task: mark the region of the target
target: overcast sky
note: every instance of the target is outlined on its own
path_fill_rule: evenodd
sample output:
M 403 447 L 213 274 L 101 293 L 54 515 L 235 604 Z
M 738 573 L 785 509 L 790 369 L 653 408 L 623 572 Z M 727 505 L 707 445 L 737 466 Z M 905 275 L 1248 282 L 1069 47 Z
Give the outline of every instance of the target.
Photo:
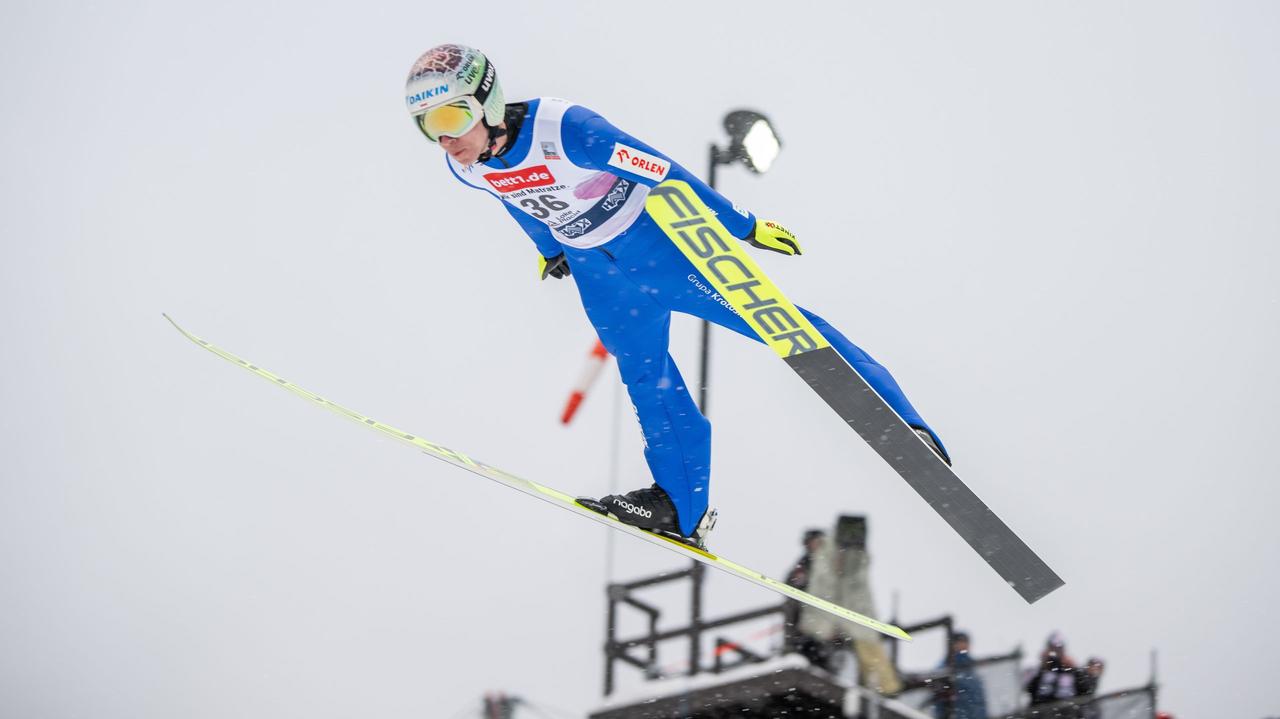
M 841 4 L 715 3 L 78 3 L 11 0 L 0 9 L 0 448 L 0 715 L 30 717 L 446 717 L 476 707 L 485 689 L 524 695 L 564 717 L 600 705 L 606 566 L 619 581 L 684 566 L 678 557 L 621 536 L 609 563 L 605 530 L 330 417 L 189 345 L 159 317 L 164 310 L 199 334 L 352 408 L 567 492 L 607 492 L 617 379 L 612 367 L 569 430 L 555 420 L 593 338 L 570 282 L 537 282 L 535 249 L 493 199 L 459 185 L 404 115 L 401 88 L 409 64 L 430 45 L 464 41 L 490 53 L 510 100 L 558 95 L 591 107 L 700 174 L 724 111 L 746 105 L 770 114 L 786 146 L 768 176 L 721 170 L 724 194 L 799 234 L 805 256 L 759 258 L 777 283 L 887 365 L 949 446 L 961 476 L 1067 580 L 1064 588 L 1028 607 L 767 349 L 721 331 L 715 337 L 711 415 L 716 427 L 713 502 L 722 513 L 712 546 L 740 562 L 780 576 L 799 553 L 799 533 L 845 512 L 868 513 L 880 614 L 896 592 L 904 623 L 952 613 L 982 654 L 1037 648 L 1051 630 L 1064 632 L 1071 655 L 1107 658 L 1106 690 L 1146 683 L 1156 648 L 1163 706 L 1182 719 L 1276 715 L 1277 560 L 1280 244 L 1280 4 L 1266 2 Z M 710 615 L 768 604 L 771 594 L 719 575 L 706 588 Z M 620 414 L 620 489 L 648 484 L 630 410 Z M 685 317 L 673 329 L 673 353 L 696 376 L 696 324 Z M 913 667 L 941 659 L 936 636 L 904 650 Z M 686 650 L 672 644 L 662 660 L 678 665 Z M 623 688 L 636 692 L 640 679 L 624 667 Z

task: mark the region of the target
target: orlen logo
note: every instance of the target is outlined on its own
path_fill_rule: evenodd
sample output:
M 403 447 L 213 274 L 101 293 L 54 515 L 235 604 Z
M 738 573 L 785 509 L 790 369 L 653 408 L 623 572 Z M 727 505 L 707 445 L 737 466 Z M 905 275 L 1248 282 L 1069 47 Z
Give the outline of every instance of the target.
M 495 190 L 501 193 L 507 193 L 526 188 L 545 186 L 553 184 L 557 182 L 546 165 L 539 165 L 520 170 L 504 172 L 488 173 L 483 176 Z
M 670 168 L 670 162 L 654 155 L 616 142 L 608 164 L 641 176 L 660 181 L 664 179 Z

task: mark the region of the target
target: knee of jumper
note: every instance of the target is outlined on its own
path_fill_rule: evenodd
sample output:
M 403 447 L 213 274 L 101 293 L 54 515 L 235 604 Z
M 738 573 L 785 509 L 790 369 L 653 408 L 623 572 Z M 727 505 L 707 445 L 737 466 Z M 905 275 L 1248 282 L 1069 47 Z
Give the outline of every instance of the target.
M 624 377 L 630 398 L 643 430 L 650 442 L 661 441 L 661 436 L 672 431 L 682 435 L 691 430 L 700 434 L 709 431 L 709 423 L 699 410 L 690 393 L 678 374 L 653 373 L 629 380 Z
M 629 388 L 650 385 L 656 386 L 665 374 L 665 361 L 656 359 L 651 356 L 624 352 L 614 353 L 621 379 Z
M 684 384 L 682 379 L 677 375 L 656 372 L 632 377 L 623 376 L 623 381 L 633 402 L 638 410 L 661 406 L 670 410 L 674 409 L 683 411 L 685 403 L 696 410 L 688 388 Z

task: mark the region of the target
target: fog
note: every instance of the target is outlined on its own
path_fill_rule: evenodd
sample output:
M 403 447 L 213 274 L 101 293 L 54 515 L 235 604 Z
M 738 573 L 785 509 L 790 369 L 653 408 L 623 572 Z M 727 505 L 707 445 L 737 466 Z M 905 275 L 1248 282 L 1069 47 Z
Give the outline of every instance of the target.
M 0 293 L 0 423 L 0 714 L 25 717 L 473 717 L 487 689 L 525 696 L 560 716 L 581 716 L 600 704 L 606 582 L 684 568 L 684 560 L 440 463 L 311 407 L 188 344 L 161 316 L 338 402 L 527 478 L 583 495 L 648 485 L 638 433 L 611 365 L 568 429 L 557 418 L 594 338 L 570 281 L 538 281 L 535 248 L 494 200 L 460 185 L 406 117 L 400 90 L 410 63 L 430 45 L 460 41 L 488 52 L 510 101 L 552 95 L 586 105 L 701 175 L 725 111 L 748 106 L 769 114 L 783 139 L 782 154 L 766 176 L 722 167 L 718 186 L 727 197 L 798 234 L 804 256 L 755 255 L 777 283 L 889 367 L 952 452 L 958 472 L 1067 582 L 1036 605 L 1027 605 L 769 350 L 721 330 L 714 335 L 709 414 L 714 424 L 715 550 L 779 577 L 799 555 L 801 531 L 851 512 L 869 516 L 877 604 L 906 623 L 952 613 L 979 655 L 1038 649 L 1049 631 L 1062 631 L 1072 655 L 1105 657 L 1104 691 L 1147 683 L 1157 649 L 1161 705 L 1179 717 L 1259 717 L 1280 711 L 1269 678 L 1279 631 L 1277 436 L 1280 256 L 1280 6 L 1268 2 L 864 4 L 685 3 L 615 4 L 15 2 L 0 9 Z M 726 576 L 711 577 L 706 612 L 719 615 L 772 602 L 772 594 Z M 697 323 L 679 317 L 671 346 L 688 379 L 697 376 Z M 913 667 L 939 662 L 941 644 L 920 641 L 902 650 Z M 644 691 L 639 672 L 623 669 L 624 690 Z M 686 649 L 671 645 L 662 663 L 680 662 Z

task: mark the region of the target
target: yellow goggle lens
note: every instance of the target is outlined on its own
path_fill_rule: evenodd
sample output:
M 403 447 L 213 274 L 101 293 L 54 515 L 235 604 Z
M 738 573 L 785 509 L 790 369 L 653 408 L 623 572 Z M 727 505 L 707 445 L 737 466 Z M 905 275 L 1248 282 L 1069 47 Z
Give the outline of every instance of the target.
M 437 142 L 442 135 L 456 137 L 471 129 L 479 118 L 465 103 L 445 105 L 430 110 L 418 117 L 418 123 L 421 130 L 430 139 Z

